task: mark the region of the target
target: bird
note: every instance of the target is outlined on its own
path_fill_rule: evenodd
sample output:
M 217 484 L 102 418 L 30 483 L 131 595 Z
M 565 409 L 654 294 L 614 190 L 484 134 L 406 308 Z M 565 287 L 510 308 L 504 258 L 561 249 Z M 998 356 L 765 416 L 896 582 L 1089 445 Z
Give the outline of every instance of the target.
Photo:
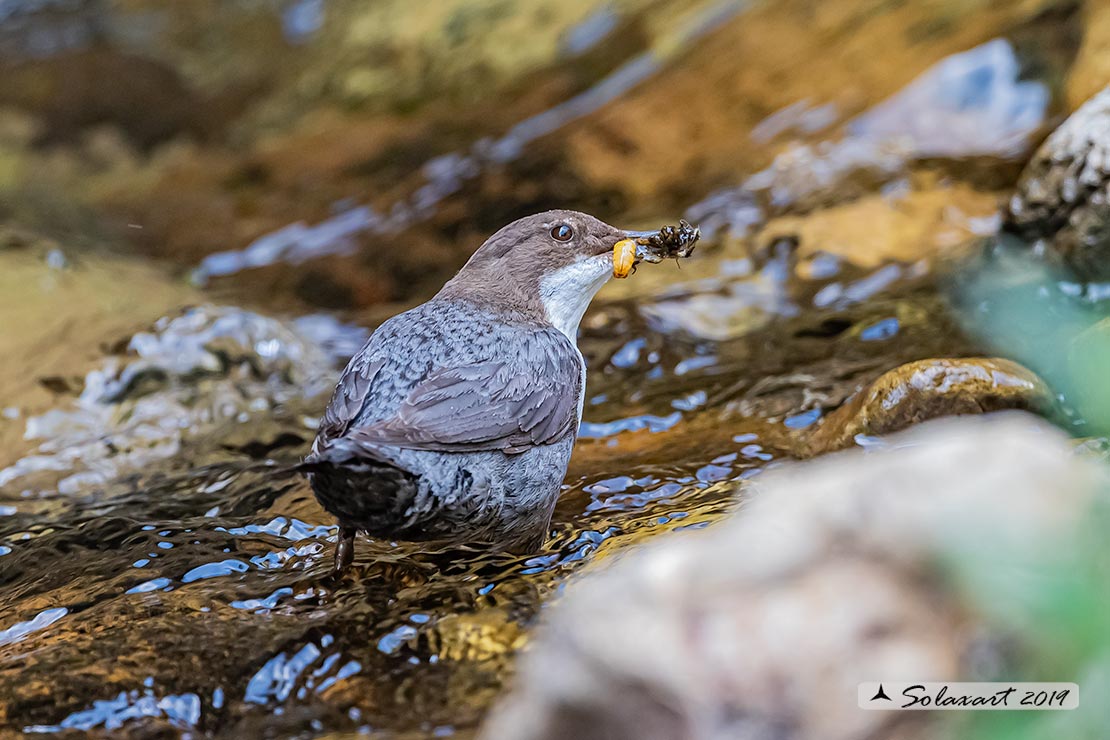
M 539 550 L 545 538 L 581 423 L 587 367 L 576 342 L 579 323 L 598 290 L 614 275 L 614 254 L 625 255 L 632 244 L 647 244 L 650 232 L 620 230 L 586 213 L 554 209 L 516 220 L 490 236 L 433 298 L 384 322 L 343 370 L 303 466 L 319 504 L 338 520 L 339 532 L 332 573 L 341 574 L 351 565 L 358 531 L 378 539 L 482 543 L 521 555 Z M 628 266 L 617 266 L 617 277 L 625 277 Z

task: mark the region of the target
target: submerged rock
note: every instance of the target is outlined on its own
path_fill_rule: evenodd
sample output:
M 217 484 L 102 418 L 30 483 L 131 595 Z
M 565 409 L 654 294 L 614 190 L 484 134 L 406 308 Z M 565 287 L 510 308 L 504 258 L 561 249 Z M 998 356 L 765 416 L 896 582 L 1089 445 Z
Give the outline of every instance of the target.
M 859 435 L 883 435 L 899 431 L 919 422 L 943 416 L 973 414 L 1010 409 L 1039 410 L 1051 405 L 1051 392 L 1034 373 L 1012 361 L 998 358 L 962 358 L 958 359 L 930 359 L 908 363 L 885 373 L 845 404 L 829 415 L 808 440 L 810 455 L 851 447 Z
M 1106 471 L 1076 456 L 1066 437 L 1026 414 L 935 422 L 895 438 L 887 451 L 847 453 L 820 461 L 783 467 L 758 479 L 754 496 L 729 523 L 650 546 L 574 585 L 555 608 L 519 668 L 518 687 L 488 719 L 484 740 L 590 738 L 844 740 L 869 737 L 930 738 L 967 736 L 940 722 L 953 719 L 952 713 L 860 712 L 855 699 L 857 683 L 896 676 L 924 680 L 1003 680 L 1017 673 L 1013 662 L 1038 648 L 1055 657 L 1073 624 L 1055 623 L 1029 588 L 1030 580 L 1049 586 L 1089 555 L 1082 548 L 1100 540 L 1089 518 Z
M 1110 279 L 1110 87 L 1089 100 L 1050 135 L 1027 166 L 1009 205 L 1005 228 L 1034 243 L 1036 250 L 1061 259 L 1085 279 Z

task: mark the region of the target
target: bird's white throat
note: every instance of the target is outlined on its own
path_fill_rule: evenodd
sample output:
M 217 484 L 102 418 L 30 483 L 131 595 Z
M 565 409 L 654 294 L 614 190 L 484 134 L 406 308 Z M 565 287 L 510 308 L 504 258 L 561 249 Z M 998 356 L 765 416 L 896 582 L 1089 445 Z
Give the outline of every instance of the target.
M 612 255 L 608 253 L 580 260 L 554 271 L 542 279 L 539 287 L 541 300 L 548 321 L 576 345 L 577 331 L 581 320 L 589 304 L 598 291 L 612 276 L 613 268 Z

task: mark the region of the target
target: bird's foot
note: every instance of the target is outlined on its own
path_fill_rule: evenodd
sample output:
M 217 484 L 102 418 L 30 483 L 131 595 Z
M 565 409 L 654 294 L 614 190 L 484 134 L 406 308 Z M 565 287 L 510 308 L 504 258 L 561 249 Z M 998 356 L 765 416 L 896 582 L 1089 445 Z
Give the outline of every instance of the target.
M 331 574 L 334 578 L 339 578 L 346 572 L 353 562 L 354 554 L 355 537 L 357 532 L 356 528 L 343 525 L 340 525 L 339 535 L 335 551 L 334 563 Z

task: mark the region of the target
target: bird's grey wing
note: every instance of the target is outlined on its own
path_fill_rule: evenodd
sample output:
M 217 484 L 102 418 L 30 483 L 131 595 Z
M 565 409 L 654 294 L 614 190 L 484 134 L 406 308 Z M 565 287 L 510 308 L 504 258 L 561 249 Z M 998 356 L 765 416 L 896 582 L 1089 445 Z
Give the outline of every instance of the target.
M 407 448 L 446 451 L 500 450 L 510 454 L 520 452 L 531 446 L 555 442 L 577 426 L 582 380 L 581 356 L 566 337 L 553 329 L 529 329 L 520 331 L 495 359 L 461 365 L 438 368 L 413 387 L 392 417 L 352 432 L 362 441 L 393 445 Z
M 385 360 L 360 353 L 348 365 L 344 371 L 321 421 L 313 448 L 313 452 L 317 452 L 331 441 L 344 435 L 363 407 L 379 372 L 385 364 Z

